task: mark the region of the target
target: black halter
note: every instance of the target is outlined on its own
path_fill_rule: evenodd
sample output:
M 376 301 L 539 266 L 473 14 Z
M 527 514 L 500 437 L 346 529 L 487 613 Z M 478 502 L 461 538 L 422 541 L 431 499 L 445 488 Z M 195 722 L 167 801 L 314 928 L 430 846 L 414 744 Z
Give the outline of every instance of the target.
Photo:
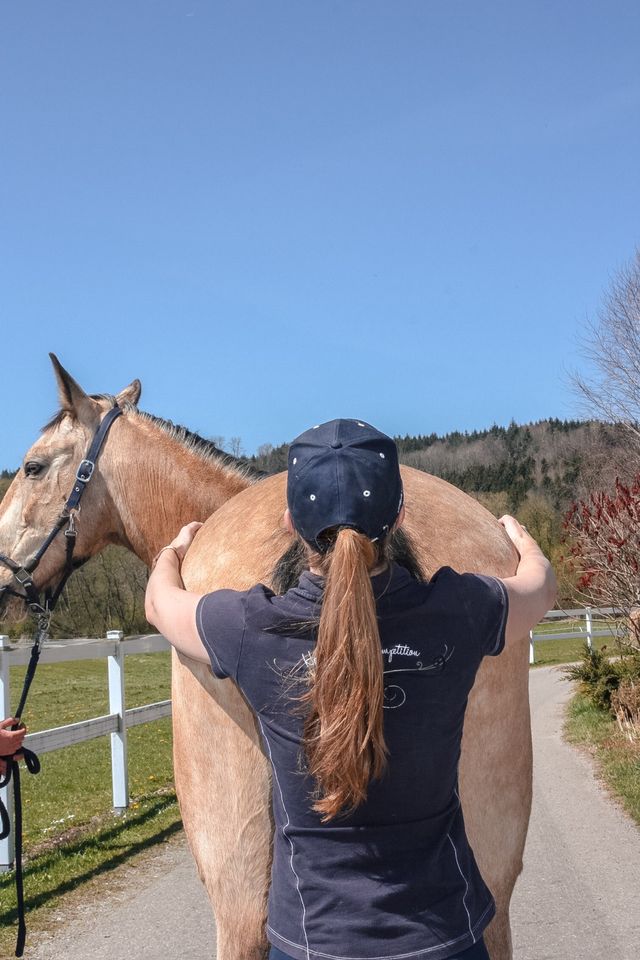
M 114 420 L 124 412 L 116 403 L 105 415 L 97 428 L 85 457 L 78 466 L 73 488 L 54 526 L 32 558 L 23 565 L 0 552 L 0 563 L 11 570 L 19 590 L 7 585 L 0 587 L 0 601 L 5 593 L 22 599 L 30 612 L 36 617 L 37 625 L 19 704 L 15 714 L 16 721 L 20 720 L 39 659 L 42 646 L 48 635 L 51 616 L 60 595 L 74 568 L 73 557 L 77 536 L 75 520 L 83 494 L 94 472 L 98 455 Z M 19 764 L 10 757 L 4 757 L 7 763 L 6 773 L 0 780 L 0 788 L 6 786 L 13 776 L 15 817 L 15 863 L 18 916 L 18 931 L 15 955 L 20 958 L 23 954 L 26 936 L 22 867 L 22 815 Z M 54 589 L 46 588 L 42 598 L 34 584 L 32 576 L 49 547 L 65 525 L 66 551 L 65 565 L 61 578 Z M 21 750 L 29 773 L 39 773 L 40 763 L 35 752 L 23 746 Z M 4 839 L 11 832 L 8 812 L 0 799 L 0 839 Z M 11 729 L 18 729 L 20 725 L 17 721 Z
M 31 559 L 23 565 L 4 554 L 0 553 L 0 563 L 10 569 L 22 593 L 7 585 L 0 587 L 0 600 L 5 593 L 23 599 L 31 612 L 39 616 L 52 612 L 68 578 L 73 571 L 72 559 L 76 540 L 75 516 L 79 509 L 81 499 L 94 471 L 98 455 L 110 428 L 115 419 L 124 411 L 116 404 L 106 414 L 96 430 L 85 458 L 81 462 L 77 470 L 73 489 L 52 529 Z M 51 544 L 66 524 L 66 562 L 62 577 L 55 589 L 48 588 L 44 595 L 44 604 L 41 604 L 39 594 L 33 583 L 32 575 Z

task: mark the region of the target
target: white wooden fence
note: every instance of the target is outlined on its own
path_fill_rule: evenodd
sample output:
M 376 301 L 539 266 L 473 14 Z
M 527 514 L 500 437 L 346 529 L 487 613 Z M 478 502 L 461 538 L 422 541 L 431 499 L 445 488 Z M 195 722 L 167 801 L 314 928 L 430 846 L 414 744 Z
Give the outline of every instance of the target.
M 535 664 L 535 643 L 540 641 L 561 639 L 568 640 L 584 639 L 591 651 L 593 647 L 593 639 L 603 637 L 610 637 L 621 636 L 623 632 L 621 627 L 612 625 L 607 628 L 594 631 L 593 626 L 594 619 L 619 615 L 620 611 L 613 608 L 593 608 L 587 607 L 568 610 L 556 610 L 548 611 L 542 621 L 584 619 L 584 626 L 579 626 L 578 630 L 565 630 L 564 632 L 552 633 L 541 632 L 536 634 L 535 628 L 530 633 L 530 653 L 529 660 L 530 664 Z
M 168 642 L 159 634 L 124 639 L 121 631 L 109 631 L 105 640 L 73 640 L 47 641 L 42 649 L 40 663 L 56 663 L 66 661 L 107 658 L 107 678 L 109 698 L 109 714 L 25 735 L 24 744 L 38 754 L 45 753 L 108 734 L 111 739 L 112 793 L 114 810 L 122 812 L 129 804 L 127 757 L 127 728 L 171 715 L 171 700 L 165 700 L 129 709 L 125 708 L 125 655 L 156 652 L 170 649 Z M 28 664 L 32 645 L 11 645 L 5 635 L 0 635 L 0 709 L 4 718 L 11 715 L 9 680 L 10 667 Z M 8 810 L 12 825 L 10 836 L 0 841 L 0 872 L 10 869 L 14 862 L 13 825 L 13 792 L 11 783 L 0 791 L 0 796 Z
M 127 728 L 171 715 L 171 700 L 165 700 L 129 709 L 125 708 L 125 655 L 155 652 L 171 649 L 168 642 L 159 634 L 124 639 L 121 631 L 109 631 L 105 640 L 71 640 L 47 641 L 42 650 L 41 663 L 107 658 L 107 677 L 109 696 L 109 714 L 29 734 L 25 737 L 24 744 L 40 754 L 109 734 L 111 738 L 112 785 L 113 809 L 123 811 L 129 804 L 127 758 Z M 593 631 L 593 618 L 615 613 L 612 609 L 581 608 L 567 611 L 548 611 L 544 620 L 584 619 L 584 628 L 556 633 L 530 633 L 530 663 L 535 663 L 535 642 L 554 639 L 575 639 L 582 634 L 590 647 L 595 637 L 613 636 L 612 629 Z M 27 665 L 32 645 L 11 645 L 6 636 L 0 634 L 0 709 L 4 718 L 10 715 L 9 672 L 11 666 Z M 14 859 L 13 829 L 8 838 L 0 841 L 0 872 L 12 868 Z M 13 803 L 12 788 L 11 784 L 0 791 L 13 825 Z

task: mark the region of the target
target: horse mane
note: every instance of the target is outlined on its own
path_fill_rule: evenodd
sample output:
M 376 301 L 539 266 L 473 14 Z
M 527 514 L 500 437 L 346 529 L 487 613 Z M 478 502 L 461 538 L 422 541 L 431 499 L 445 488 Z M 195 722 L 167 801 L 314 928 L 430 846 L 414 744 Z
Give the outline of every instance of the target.
M 297 537 L 289 548 L 280 556 L 276 563 L 271 576 L 272 589 L 277 594 L 282 594 L 297 584 L 301 575 L 308 567 L 304 545 Z M 415 580 L 424 581 L 428 579 L 424 574 L 411 539 L 401 527 L 391 535 L 390 546 L 390 560 L 405 568 Z
M 120 405 L 126 413 L 132 413 L 144 420 L 157 426 L 173 440 L 189 451 L 238 475 L 253 482 L 265 476 L 264 472 L 255 468 L 245 460 L 219 449 L 213 442 L 188 429 L 169 420 L 141 410 L 133 403 L 126 401 Z M 61 423 L 65 416 L 72 415 L 68 409 L 60 408 L 42 428 L 42 433 L 53 429 Z M 90 394 L 90 399 L 108 401 L 111 407 L 116 405 L 115 395 L 104 394 Z
M 240 476 L 254 482 L 264 477 L 266 473 L 255 468 L 245 460 L 219 449 L 213 442 L 186 428 L 171 421 L 138 409 L 133 404 L 125 403 L 123 409 L 134 411 L 139 417 L 158 426 L 172 439 L 188 450 L 208 461 L 219 465 L 234 472 Z

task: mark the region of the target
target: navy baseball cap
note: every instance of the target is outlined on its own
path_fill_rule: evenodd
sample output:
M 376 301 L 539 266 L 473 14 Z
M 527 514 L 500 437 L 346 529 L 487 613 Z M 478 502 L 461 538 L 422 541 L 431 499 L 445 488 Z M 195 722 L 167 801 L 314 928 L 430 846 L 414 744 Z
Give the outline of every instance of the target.
M 295 528 L 306 541 L 323 553 L 328 545 L 318 539 L 323 531 L 336 526 L 348 526 L 360 531 L 374 541 L 384 537 L 397 518 L 403 502 L 403 491 L 396 444 L 391 438 L 361 420 L 336 419 L 307 430 L 291 443 L 288 456 L 287 501 Z

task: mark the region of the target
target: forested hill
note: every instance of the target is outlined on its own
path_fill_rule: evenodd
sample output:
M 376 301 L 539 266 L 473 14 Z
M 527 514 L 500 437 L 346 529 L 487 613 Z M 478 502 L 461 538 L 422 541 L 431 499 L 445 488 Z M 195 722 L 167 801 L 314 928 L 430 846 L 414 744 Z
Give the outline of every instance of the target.
M 523 425 L 512 422 L 507 427 L 495 425 L 486 430 L 467 432 L 456 431 L 442 436 L 436 434 L 395 436 L 402 462 L 441 477 L 470 493 L 476 494 L 492 508 L 516 511 L 531 494 L 541 495 L 556 511 L 563 511 L 570 502 L 597 484 L 597 475 L 617 465 L 625 441 L 616 428 L 594 421 L 548 419 Z M 268 473 L 286 469 L 287 444 L 275 447 L 265 443 L 249 462 Z M 611 478 L 602 476 L 605 483 Z
M 596 421 L 550 419 L 522 425 L 511 422 L 507 427 L 495 425 L 486 430 L 456 431 L 442 436 L 434 434 L 395 436 L 402 462 L 441 477 L 470 493 L 478 495 L 491 509 L 516 511 L 531 494 L 541 495 L 555 511 L 563 511 L 576 497 L 583 497 L 588 490 L 609 485 L 617 472 L 624 472 L 625 438 L 619 429 Z M 276 446 L 266 442 L 251 458 L 241 458 L 267 473 L 286 470 L 288 444 Z M 4 470 L 0 473 L 0 500 L 10 483 L 15 472 Z

